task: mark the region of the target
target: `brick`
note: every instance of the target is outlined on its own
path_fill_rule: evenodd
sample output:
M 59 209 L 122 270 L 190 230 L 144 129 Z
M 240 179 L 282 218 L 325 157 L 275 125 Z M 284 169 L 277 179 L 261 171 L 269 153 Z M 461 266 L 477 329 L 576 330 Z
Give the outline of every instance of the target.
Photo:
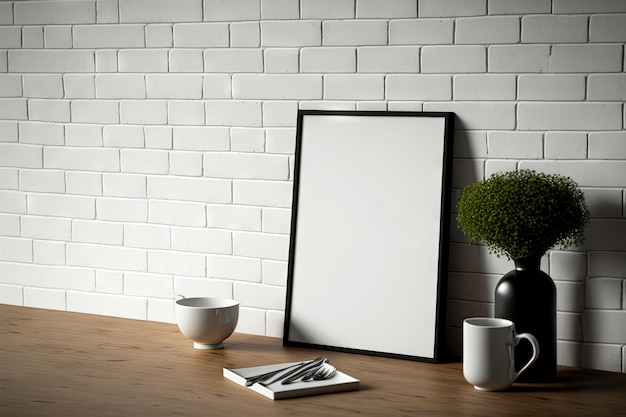
M 626 134 L 623 132 L 594 132 L 589 134 L 589 158 L 600 159 L 613 159 L 622 160 L 626 159 Z
M 288 259 L 289 237 L 284 235 L 246 232 L 233 232 L 233 254 L 237 255 L 285 261 Z
M 153 47 L 162 47 L 169 48 L 173 46 L 173 28 L 171 24 L 148 24 L 145 29 L 146 43 L 146 47 L 152 48 Z
M 550 47 L 547 45 L 491 45 L 488 50 L 488 66 L 489 72 L 532 73 L 548 72 L 550 59 Z
M 72 147 L 81 146 L 95 146 L 93 147 L 103 146 L 103 128 L 97 125 L 67 124 L 65 127 L 65 145 Z
M 96 98 L 101 99 L 122 99 L 126 98 L 133 99 L 142 99 L 146 98 L 146 94 L 145 77 L 142 75 L 137 75 L 97 74 L 95 79 L 96 93 Z
M 144 124 L 148 125 L 153 124 L 167 124 L 167 102 L 163 100 L 123 100 L 120 104 L 120 122 L 126 124 Z
M 140 126 L 111 125 L 113 126 L 104 126 L 103 131 L 103 142 L 105 147 L 119 148 L 132 147 L 144 147 L 144 129 Z
M 118 71 L 118 51 L 114 50 L 99 49 L 95 51 L 96 72 L 107 72 L 114 73 Z
M 247 128 L 240 128 L 236 127 L 231 130 L 230 134 L 231 144 L 231 150 L 238 152 L 265 152 L 265 131 L 261 129 Z
M 542 134 L 538 133 L 510 132 L 488 132 L 488 142 L 489 156 L 496 158 L 531 159 L 539 159 L 543 157 L 543 138 Z
M 399 45 L 403 44 L 414 45 L 445 44 L 452 44 L 454 40 L 454 20 L 450 19 L 409 19 L 405 20 L 393 20 L 389 22 L 389 45 Z
M 508 102 L 461 102 L 445 103 L 433 102 L 424 104 L 424 111 L 450 111 L 455 112 L 458 121 L 467 129 L 495 129 L 510 130 L 514 129 L 516 124 L 515 109 L 515 104 Z
M 288 127 L 295 127 L 297 117 L 298 103 L 287 101 L 273 101 L 271 102 L 263 102 L 263 126 Z
M 591 343 L 582 345 L 582 358 L 580 366 L 585 368 L 613 372 L 621 372 L 622 367 L 620 362 L 622 356 L 621 347 L 617 345 Z
M 90 197 L 66 195 L 44 194 L 28 194 L 28 213 L 33 215 L 52 216 L 83 219 L 94 219 L 96 214 L 95 208 L 96 208 L 94 198 Z
M 96 292 L 119 294 L 123 293 L 123 272 L 118 271 L 102 270 L 98 270 L 96 273 Z
M 119 123 L 120 119 L 119 103 L 115 101 L 102 101 L 80 100 L 75 100 L 71 102 L 71 121 L 78 123 L 91 123 L 114 124 Z
M 518 43 L 520 39 L 520 21 L 518 17 L 500 16 L 496 17 L 491 16 L 487 17 L 473 17 L 456 19 L 455 32 L 455 44 L 505 44 Z
M 261 45 L 265 47 L 270 47 L 274 46 L 285 47 L 294 46 L 292 47 L 320 46 L 322 41 L 322 33 L 321 22 L 317 21 L 261 21 Z
M 567 101 L 580 101 L 585 99 L 585 76 L 576 74 L 558 74 L 560 75 L 544 74 L 539 75 L 533 74 L 521 74 L 518 78 L 518 99 L 523 100 Z
M 369 47 L 361 47 L 357 49 L 358 55 L 358 73 L 365 73 L 372 72 L 377 73 L 414 73 L 419 72 L 419 55 L 420 51 L 419 47 L 411 46 L 402 46 L 380 47 L 373 46 Z
M 322 26 L 323 34 L 323 44 L 327 46 L 353 46 L 376 45 L 386 45 L 388 40 L 387 29 L 387 22 L 380 20 L 343 20 L 341 21 L 325 21 Z
M 148 251 L 148 272 L 161 273 L 179 275 L 194 277 L 202 277 L 206 276 L 206 256 L 201 254 L 164 251 Z
M 8 237 L 4 237 L 0 236 L 0 261 L 5 261 L 31 263 L 33 259 L 33 242 L 31 239 Z
M 6 121 L 0 120 L 0 142 L 18 142 L 18 137 L 19 125 L 17 121 Z
M 277 180 L 287 180 L 289 177 L 289 163 L 288 158 L 281 156 L 259 155 L 244 153 L 205 153 L 203 162 L 204 170 L 204 176 L 218 178 L 231 178 L 254 179 Z
M 32 99 L 28 101 L 28 116 L 30 120 L 54 122 L 70 122 L 70 102 L 66 100 L 52 100 Z
M 169 171 L 169 155 L 167 151 L 161 150 L 139 149 L 123 149 L 120 151 L 121 163 L 121 172 L 148 174 L 167 174 Z
M 626 232 L 626 221 L 622 219 L 600 219 L 596 220 L 592 220 L 587 227 L 585 236 L 586 238 L 584 247 L 602 251 L 626 251 L 626 241 L 625 243 L 623 237 Z
M 235 180 L 233 183 L 233 203 L 247 205 L 256 205 L 272 207 L 279 207 L 290 208 L 292 196 L 292 184 L 284 181 L 266 181 L 244 180 Z
M 281 209 L 267 208 L 263 210 L 263 232 L 269 233 L 288 234 L 290 233 L 291 225 L 291 211 L 286 209 Z
M 279 285 L 286 286 L 287 284 L 288 265 L 287 262 L 268 260 L 262 260 L 263 276 L 263 283 L 271 285 Z
M 19 126 L 19 139 L 20 143 L 29 144 L 52 145 L 65 145 L 65 138 L 64 125 L 59 123 L 22 122 Z
M 229 136 L 229 129 L 225 127 L 174 127 L 173 134 L 173 148 L 179 150 L 204 151 L 221 151 L 230 149 Z
M 73 289 L 89 291 L 93 291 L 95 287 L 94 271 L 92 269 L 80 268 L 34 265 L 30 264 L 8 263 L 0 263 L 0 278 L 4 283 L 38 287 L 45 288 L 62 288 L 70 290 Z
M 606 278 L 591 278 L 586 281 L 585 302 L 585 309 L 591 309 L 616 310 L 621 310 L 622 283 L 622 279 Z
M 11 3 L 3 3 L 1 4 L 0 5 L 0 25 L 9 25 L 13 24 L 13 4 Z
M 21 235 L 21 221 L 22 217 L 12 214 L 0 213 L 0 234 L 3 236 L 13 236 L 17 237 Z M 31 237 L 26 235 L 23 237 Z
M 626 12 L 626 4 L 619 0 L 599 0 L 591 2 L 583 0 L 554 0 L 553 13 L 565 14 L 572 13 L 605 13 Z
M 555 103 L 533 102 L 518 103 L 518 129 L 523 130 L 621 130 L 622 122 L 621 106 L 617 103 Z
M 35 288 L 24 287 L 24 307 L 31 307 L 58 310 L 66 310 L 66 290 Z
M 457 75 L 453 77 L 454 83 L 454 96 L 455 100 L 479 101 L 484 100 L 515 100 L 516 96 L 516 77 L 513 75 L 500 75 L 496 74 L 482 75 L 475 75 Z
M 302 0 L 300 19 L 338 19 L 355 18 L 355 0 Z
M 205 74 L 203 81 L 203 97 L 206 99 L 216 99 L 231 98 L 232 96 L 231 91 L 231 74 Z
M 229 180 L 202 178 L 174 177 L 163 176 L 150 176 L 148 179 L 148 198 L 154 198 L 159 199 L 209 203 L 227 203 L 231 202 L 231 184 Z
M 47 26 L 43 28 L 44 44 L 45 48 L 49 48 L 68 49 L 72 48 L 72 37 L 71 26 Z
M 592 310 L 583 311 L 583 333 L 587 342 L 604 343 L 614 343 L 623 344 L 626 340 L 626 330 L 622 324 L 626 318 L 626 311 L 614 311 Z
M 487 4 L 486 0 L 419 0 L 419 8 L 418 6 L 419 17 L 441 17 L 464 16 L 479 16 L 487 14 Z
M 602 252 L 590 252 L 588 266 L 589 270 L 587 275 L 591 276 L 614 277 L 626 278 L 626 253 Z
M 196 297 L 201 296 L 214 297 L 233 298 L 233 285 L 231 281 L 202 278 L 174 277 L 174 290 L 177 296 L 190 297 Z
M 96 15 L 97 23 L 120 23 L 119 18 L 119 5 L 118 0 L 101 0 L 96 3 Z
M 67 310 L 81 313 L 102 315 L 132 319 L 141 320 L 146 320 L 147 302 L 146 298 L 133 297 L 113 294 L 67 291 Z
M 261 282 L 261 260 L 257 259 L 231 256 L 215 255 L 209 255 L 207 259 L 207 276 L 212 277 L 226 279 L 230 279 L 238 281 Z
M 234 230 L 253 231 L 261 231 L 262 212 L 260 208 L 254 207 L 227 205 L 209 205 L 207 209 L 207 224 L 210 227 Z
M 0 48 L 5 48 L 9 49 L 16 48 L 20 48 L 22 43 L 22 33 L 20 27 L 0 27 Z
M 205 204 L 199 203 L 177 201 L 155 200 L 149 200 L 149 208 L 148 219 L 150 223 L 162 224 L 178 226 L 201 227 L 206 226 L 206 211 Z
M 587 155 L 587 135 L 584 133 L 562 132 L 547 132 L 545 135 L 545 157 L 551 159 L 585 159 Z
M 607 14 L 605 15 L 591 15 L 589 23 L 589 42 L 622 42 L 626 37 L 626 14 L 611 15 Z
M 2 167 L 0 170 L 0 189 L 10 189 L 17 190 L 19 187 L 19 173 L 18 169 L 14 168 L 8 168 Z
M 25 120 L 28 118 L 27 103 L 27 99 L 15 98 L 0 98 L 0 119 L 6 119 Z
M 232 253 L 232 240 L 230 231 L 224 230 L 173 227 L 171 233 L 172 249 L 177 251 L 194 252 L 214 254 L 228 254 Z
M 390 3 L 383 0 L 358 0 L 356 3 L 356 18 L 413 18 L 417 17 L 417 2 L 410 0 L 401 0 Z
M 173 277 L 166 275 L 151 274 L 132 272 L 130 273 L 125 273 L 123 278 L 125 295 L 161 298 L 166 298 L 170 299 L 174 297 L 173 288 Z
M 253 127 L 262 125 L 262 115 L 261 102 L 253 101 L 234 101 L 230 100 L 226 101 L 217 100 L 206 102 L 206 123 L 210 125 L 235 126 L 242 126 Z
M 22 77 L 18 75 L 10 74 L 0 74 L 0 97 L 22 97 Z
M 102 174 L 95 172 L 80 172 L 70 171 L 66 173 L 66 192 L 69 194 L 74 194 L 98 196 L 102 196 Z
M 187 24 L 177 24 L 173 25 L 174 47 L 181 47 L 210 48 L 217 47 L 229 47 L 229 28 L 227 23 L 189 23 Z
M 532 169 L 543 172 L 550 173 L 558 173 L 562 175 L 571 177 L 581 187 L 623 187 L 626 183 L 626 164 L 622 161 L 591 160 L 583 161 L 559 161 L 558 164 L 552 161 L 529 161 L 521 161 L 519 165 L 519 169 Z M 618 236 L 616 229 L 609 232 L 611 225 L 608 224 L 604 225 L 600 224 L 593 228 L 595 234 L 594 238 L 601 239 L 600 234 L 604 231 L 610 235 Z M 604 244 L 600 243 L 599 247 L 593 249 L 598 251 Z M 592 228 L 589 226 L 588 236 Z
M 126 50 L 120 50 L 118 54 L 118 63 L 120 72 L 147 72 L 151 73 L 156 72 L 168 72 L 168 51 L 164 49 L 128 49 Z
M 43 48 L 44 44 L 43 35 L 43 28 L 39 26 L 35 26 L 33 27 L 22 27 L 22 48 L 30 48 L 34 49 L 39 48 Z
M 488 9 L 490 15 L 521 14 L 534 14 L 551 13 L 551 0 L 529 0 L 522 2 L 515 0 L 488 0 Z
M 205 67 L 207 72 L 243 73 L 250 72 L 263 72 L 263 51 L 259 49 L 245 48 L 236 48 L 232 49 L 207 49 L 204 53 L 204 57 Z
M 92 171 L 119 172 L 120 168 L 119 155 L 119 151 L 115 149 L 103 148 L 55 147 L 46 147 L 44 150 L 44 156 L 45 168 Z
M 566 340 L 573 341 L 582 340 L 582 329 L 581 314 L 578 313 L 562 312 L 557 311 L 557 340 L 562 341 Z M 557 358 L 559 355 L 557 346 Z M 562 359 L 558 359 L 559 363 Z
M 234 22 L 230 24 L 230 46 L 238 48 L 243 47 L 260 47 L 260 26 L 258 22 Z
M 356 52 L 355 48 L 347 48 L 339 47 L 335 48 L 321 47 L 315 47 L 311 48 L 303 48 L 300 53 L 300 62 L 301 72 L 310 73 L 356 72 Z
M 228 21 L 251 20 L 256 20 L 260 19 L 260 4 L 258 0 L 242 0 L 235 2 L 225 2 L 221 0 L 204 0 L 204 7 L 205 21 Z
M 98 220 L 128 222 L 146 222 L 148 218 L 148 204 L 145 200 L 124 198 L 110 198 L 98 198 L 96 201 L 96 211 Z
M 59 74 L 24 74 L 23 76 L 24 92 L 23 90 L 24 97 L 35 98 L 50 98 L 48 99 L 62 98 L 64 94 L 63 87 L 62 76 Z M 11 86 L 4 86 L 3 89 L 11 90 Z M 11 77 L 15 77 L 19 80 L 19 76 L 9 76 Z M 2 84 L 2 79 L 0 76 L 0 84 Z
M 197 177 L 202 176 L 202 155 L 197 152 L 192 152 L 176 151 L 170 153 L 170 175 L 191 176 Z
M 63 82 L 66 98 L 95 98 L 95 76 L 91 74 L 67 74 L 63 76 Z
M 124 246 L 149 249 L 171 249 L 171 229 L 169 226 L 135 223 L 128 224 L 124 224 Z
M 584 308 L 584 285 L 580 283 L 561 281 L 556 281 L 555 283 L 557 290 L 557 310 L 564 312 L 582 312 Z
M 292 155 L 295 151 L 296 136 L 295 129 L 268 129 L 267 134 L 267 153 L 285 154 Z
M 291 0 L 263 0 L 261 3 L 261 18 L 265 20 L 292 19 L 298 19 L 300 15 L 299 2 L 295 2 Z
M 125 0 L 119 3 L 119 8 L 120 22 L 125 23 L 137 23 L 144 22 L 148 23 L 155 22 L 190 22 L 202 20 L 202 0 L 183 0 L 173 3 L 167 0 Z
M 626 100 L 626 74 L 590 74 L 588 77 L 588 100 L 601 100 L 622 101 Z
M 622 218 L 622 191 L 618 189 L 603 189 L 605 188 L 593 189 L 583 189 L 585 197 L 586 203 L 591 213 L 591 218 L 595 219 L 606 218 L 612 218 L 617 219 Z
M 204 68 L 203 53 L 202 49 L 174 49 L 169 52 L 169 72 L 203 72 Z M 167 72 L 167 60 L 165 72 Z
M 111 197 L 145 198 L 147 194 L 146 189 L 146 177 L 143 175 L 121 174 L 109 174 L 107 173 L 102 175 L 103 195 Z
M 205 107 L 204 102 L 183 100 L 168 101 L 168 121 L 170 125 L 205 125 Z
M 621 71 L 623 62 L 622 57 L 623 48 L 619 45 L 607 44 L 582 44 L 578 45 L 558 44 L 551 47 L 550 63 L 549 68 L 551 72 L 573 73 L 576 72 L 617 72 Z
M 146 271 L 147 267 L 147 259 L 146 252 L 142 250 L 132 249 L 121 247 L 75 243 L 68 243 L 67 248 L 67 261 L 69 266 L 77 266 L 134 271 Z
M 280 74 L 275 75 L 271 74 L 235 74 L 233 77 L 233 97 L 239 99 L 263 99 L 267 100 L 276 99 L 310 100 L 322 98 L 322 79 L 321 75 Z
M 324 81 L 324 99 L 355 100 L 375 100 L 384 98 L 384 76 L 377 74 L 357 74 L 353 75 L 343 74 L 334 74 L 325 76 Z
M 583 43 L 587 42 L 588 16 L 551 15 L 533 15 L 522 17 L 522 43 Z
M 448 73 L 452 72 L 461 73 L 467 73 L 486 72 L 486 50 L 484 46 L 424 46 L 422 49 L 422 73 Z
M 265 323 L 267 314 L 265 310 L 254 308 L 240 307 L 239 318 L 235 332 L 264 336 L 266 332 Z
M 86 2 L 76 3 L 72 1 L 60 1 L 52 3 L 47 1 L 30 1 L 16 3 L 14 7 L 14 23 L 27 25 L 38 24 L 70 24 L 95 23 L 96 14 L 94 2 Z
M 146 78 L 148 98 L 183 99 L 197 99 L 202 98 L 203 85 L 202 76 L 198 74 L 148 74 Z
M 52 170 L 46 170 L 36 169 L 38 170 L 21 169 L 19 173 L 20 189 L 24 191 L 36 192 L 65 193 L 65 180 L 64 171 Z
M 137 24 L 111 24 L 107 25 L 93 25 L 85 26 L 79 25 L 73 27 L 73 48 L 140 48 L 145 46 L 145 41 L 144 26 Z
M 144 134 L 145 138 L 146 148 L 159 149 L 172 149 L 172 134 L 173 136 L 172 128 L 168 126 L 146 126 L 144 129 Z
M 293 48 L 266 48 L 264 51 L 264 71 L 267 73 L 279 73 L 286 74 L 299 72 L 299 49 Z
M 72 241 L 75 242 L 116 245 L 122 246 L 123 241 L 123 225 L 120 223 L 97 221 L 92 221 L 74 220 L 72 223 Z
M 235 299 L 239 300 L 242 306 L 279 310 L 284 310 L 286 290 L 284 287 L 267 286 L 254 283 L 236 282 L 234 284 L 234 293 Z
M 40 241 L 38 240 L 33 242 L 34 260 L 34 264 L 47 265 L 53 265 L 64 266 L 66 257 L 65 242 L 53 241 Z

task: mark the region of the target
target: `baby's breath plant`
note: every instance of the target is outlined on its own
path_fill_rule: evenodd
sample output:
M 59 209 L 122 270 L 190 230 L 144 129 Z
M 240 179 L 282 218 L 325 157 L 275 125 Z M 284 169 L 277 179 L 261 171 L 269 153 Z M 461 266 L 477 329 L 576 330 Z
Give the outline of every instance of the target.
M 586 205 L 584 196 L 574 181 L 569 178 L 556 174 L 538 173 L 529 169 L 495 174 L 485 180 L 468 185 L 461 191 L 457 205 L 459 226 L 472 244 L 481 241 L 487 245 L 490 252 L 499 256 L 504 254 L 510 259 L 538 258 L 551 248 L 557 246 L 563 249 L 584 243 L 584 229 L 589 220 L 589 211 Z

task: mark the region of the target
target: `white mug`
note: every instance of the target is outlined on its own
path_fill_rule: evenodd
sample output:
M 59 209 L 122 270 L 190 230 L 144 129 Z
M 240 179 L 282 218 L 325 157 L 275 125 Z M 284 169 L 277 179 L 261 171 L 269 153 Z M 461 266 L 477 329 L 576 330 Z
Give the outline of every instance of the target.
M 515 381 L 537 358 L 539 354 L 539 345 L 535 337 L 528 333 L 517 334 L 513 322 L 507 319 L 478 317 L 465 319 L 463 325 L 463 371 L 465 379 L 478 390 L 485 391 L 499 391 L 509 389 Z M 531 358 L 519 371 L 515 372 L 514 348 L 522 339 L 527 339 L 533 347 L 533 353 Z

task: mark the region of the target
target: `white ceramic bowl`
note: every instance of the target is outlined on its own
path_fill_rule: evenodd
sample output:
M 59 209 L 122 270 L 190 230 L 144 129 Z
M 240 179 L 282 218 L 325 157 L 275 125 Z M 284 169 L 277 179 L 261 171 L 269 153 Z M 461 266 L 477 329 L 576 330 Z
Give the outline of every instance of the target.
M 239 308 L 239 303 L 234 300 L 221 298 L 201 297 L 195 298 L 183 298 L 175 302 L 175 315 L 178 326 L 182 334 L 194 342 L 194 348 L 199 349 L 218 349 L 223 348 L 223 341 L 229 337 L 233 332 L 238 322 Z

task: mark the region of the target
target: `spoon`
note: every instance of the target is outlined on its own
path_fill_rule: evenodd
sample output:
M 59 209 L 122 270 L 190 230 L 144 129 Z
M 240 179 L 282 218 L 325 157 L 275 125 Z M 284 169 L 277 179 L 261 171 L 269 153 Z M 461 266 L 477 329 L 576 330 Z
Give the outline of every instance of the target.
M 323 363 L 318 369 L 302 378 L 302 381 L 307 382 L 315 380 L 324 380 L 332 378 L 336 372 L 336 368 L 328 363 Z

